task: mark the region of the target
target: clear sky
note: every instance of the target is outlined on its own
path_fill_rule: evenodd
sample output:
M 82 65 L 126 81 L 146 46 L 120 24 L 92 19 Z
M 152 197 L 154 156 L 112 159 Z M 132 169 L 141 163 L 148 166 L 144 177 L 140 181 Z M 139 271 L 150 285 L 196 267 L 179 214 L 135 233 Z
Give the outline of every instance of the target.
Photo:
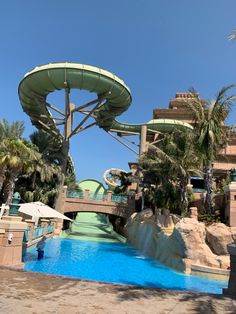
M 230 43 L 228 36 L 236 26 L 236 0 L 93 0 L 20 0 L 10 0 L 0 2 L 0 64 L 1 82 L 0 86 L 1 104 L 0 118 L 4 118 L 9 121 L 24 120 L 26 128 L 24 134 L 26 138 L 34 131 L 29 118 L 22 110 L 18 97 L 18 85 L 24 74 L 38 65 L 53 62 L 76 62 L 94 65 L 112 72 L 124 80 L 131 90 L 133 99 L 131 107 L 118 120 L 129 123 L 141 123 L 151 120 L 154 107 L 166 108 L 170 99 L 174 97 L 176 92 L 185 92 L 189 87 L 193 87 L 199 92 L 201 97 L 208 99 L 214 98 L 220 87 L 236 82 L 236 41 Z M 71 153 L 74 160 L 78 179 L 95 178 L 100 180 L 104 171 L 112 167 L 128 170 L 128 161 L 135 161 L 136 156 L 100 129 L 95 127 L 75 137 L 71 144 Z M 74 95 L 73 103 L 83 103 L 86 99 L 86 94 L 79 93 Z M 230 115 L 229 124 L 235 124 L 236 109 Z

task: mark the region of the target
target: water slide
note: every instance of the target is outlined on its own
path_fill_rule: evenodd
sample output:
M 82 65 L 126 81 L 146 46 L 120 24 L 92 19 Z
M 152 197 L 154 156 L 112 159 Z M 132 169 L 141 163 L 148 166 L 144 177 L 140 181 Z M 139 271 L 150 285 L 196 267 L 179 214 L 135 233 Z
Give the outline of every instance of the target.
M 141 124 L 131 124 L 118 122 L 115 118 L 120 115 L 129 108 L 132 100 L 131 93 L 129 89 L 123 81 L 115 75 L 107 71 L 97 67 L 76 63 L 69 63 L 52 63 L 36 67 L 30 72 L 26 73 L 22 81 L 20 82 L 18 91 L 20 101 L 25 112 L 29 115 L 33 125 L 55 136 L 56 135 L 59 140 L 63 139 L 52 115 L 48 108 L 47 101 L 47 95 L 57 90 L 61 90 L 65 88 L 64 82 L 66 81 L 70 89 L 77 89 L 86 90 L 92 93 L 96 93 L 98 96 L 105 95 L 105 103 L 94 112 L 95 119 L 98 126 L 106 130 L 136 134 L 140 134 L 142 125 L 146 125 L 149 131 L 170 132 L 173 128 L 184 129 L 193 129 L 190 124 L 180 121 L 169 119 L 157 119 Z
M 116 117 L 120 115 L 128 109 L 131 103 L 132 99 L 130 91 L 123 81 L 115 75 L 107 71 L 97 67 L 76 63 L 52 63 L 39 66 L 26 74 L 20 83 L 18 91 L 20 101 L 24 110 L 30 117 L 32 124 L 57 138 L 60 143 L 64 139 L 57 126 L 54 118 L 49 109 L 54 107 L 47 103 L 47 96 L 55 91 L 65 89 L 65 81 L 70 89 L 79 89 L 88 91 L 104 97 L 104 103 L 94 111 L 93 116 L 98 126 L 108 131 L 123 132 L 127 134 L 140 134 L 142 125 L 147 125 L 148 131 L 169 132 L 175 128 L 182 130 L 187 129 L 192 129 L 192 126 L 187 123 L 180 121 L 165 119 L 152 120 L 146 123 L 140 124 L 132 124 L 122 123 L 116 120 Z M 121 241 L 114 232 L 111 225 L 108 221 L 101 222 L 101 216 L 96 215 L 89 213 L 84 214 L 80 213 L 71 227 L 71 230 L 65 231 L 62 236 L 68 238 L 80 238 L 89 237 L 90 240 Z
M 125 238 L 114 231 L 113 226 L 109 220 L 108 216 L 106 214 L 87 212 L 81 212 L 77 213 L 76 217 L 69 229 L 62 231 L 59 238 L 74 239 L 79 239 L 84 241 L 107 242 L 115 242 L 113 243 L 122 242 L 126 242 Z

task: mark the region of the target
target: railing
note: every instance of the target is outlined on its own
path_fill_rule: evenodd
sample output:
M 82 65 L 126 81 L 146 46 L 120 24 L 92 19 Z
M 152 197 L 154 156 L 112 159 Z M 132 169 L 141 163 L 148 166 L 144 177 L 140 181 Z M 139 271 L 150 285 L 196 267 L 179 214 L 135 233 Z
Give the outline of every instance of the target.
M 24 231 L 23 242 L 28 242 L 29 241 L 30 229 L 28 229 Z
M 86 197 L 86 193 L 82 192 L 72 191 L 67 191 L 67 197 L 70 198 L 88 199 L 88 200 L 107 201 L 107 196 L 108 194 L 101 193 L 89 192 Z M 127 203 L 128 197 L 124 195 L 111 194 L 111 201 L 117 203 Z
M 199 188 L 192 188 L 192 192 L 197 193 L 204 193 L 205 191 L 205 189 Z
M 51 234 L 53 233 L 55 228 L 54 225 L 50 225 L 46 227 L 39 227 L 34 228 L 32 236 L 32 239 L 31 236 L 31 228 L 27 229 L 24 231 L 23 242 L 31 242 L 31 241 L 36 239 L 39 238 L 45 234 Z M 45 229 L 46 228 L 46 231 Z
M 47 234 L 55 232 L 54 231 L 54 226 L 50 225 L 47 227 Z
M 89 199 L 92 200 L 99 200 L 103 201 L 105 196 L 103 193 L 98 193 L 90 192 L 89 195 Z
M 82 199 L 84 198 L 84 194 L 83 192 L 73 191 L 67 191 L 67 197 L 70 198 L 78 198 Z
M 44 228 L 42 227 L 38 227 L 34 229 L 33 235 L 32 239 L 35 239 L 39 237 L 43 236 L 44 230 Z
M 126 203 L 128 199 L 128 197 L 123 195 L 119 195 L 113 194 L 112 197 L 112 202 L 121 203 Z

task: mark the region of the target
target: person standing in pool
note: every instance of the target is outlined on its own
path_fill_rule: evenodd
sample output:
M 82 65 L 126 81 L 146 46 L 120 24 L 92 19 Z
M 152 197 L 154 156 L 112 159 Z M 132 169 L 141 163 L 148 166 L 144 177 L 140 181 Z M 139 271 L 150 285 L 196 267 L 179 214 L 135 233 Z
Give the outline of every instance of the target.
M 36 247 L 38 252 L 38 260 L 42 259 L 44 256 L 44 249 L 46 244 L 45 239 L 46 241 L 46 237 L 44 235 L 41 240 L 37 243 Z

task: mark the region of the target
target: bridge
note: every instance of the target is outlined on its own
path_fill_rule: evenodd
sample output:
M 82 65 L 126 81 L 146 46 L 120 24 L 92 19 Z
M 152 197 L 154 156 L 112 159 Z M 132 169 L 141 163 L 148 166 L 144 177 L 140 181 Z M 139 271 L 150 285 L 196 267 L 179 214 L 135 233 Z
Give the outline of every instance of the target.
M 119 217 L 128 218 L 135 212 L 135 196 L 133 195 L 124 196 L 120 195 L 116 195 L 111 192 L 107 192 L 107 194 L 90 192 L 89 190 L 85 190 L 82 192 L 72 191 L 68 191 L 66 186 L 64 187 L 62 199 L 61 204 L 61 210 L 63 214 L 74 212 L 91 212 L 102 213 L 106 214 L 115 215 Z

